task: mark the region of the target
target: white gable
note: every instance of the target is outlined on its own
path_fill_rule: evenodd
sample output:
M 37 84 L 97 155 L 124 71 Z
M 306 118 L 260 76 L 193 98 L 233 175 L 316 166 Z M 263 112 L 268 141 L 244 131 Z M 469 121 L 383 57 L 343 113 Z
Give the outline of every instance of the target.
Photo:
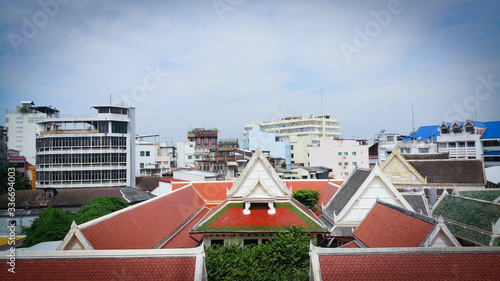
M 340 214 L 334 216 L 335 224 L 337 226 L 358 226 L 366 216 L 378 199 L 391 204 L 413 211 L 413 209 L 382 172 L 377 164 L 370 174 L 362 184 L 340 213 Z
M 271 200 L 282 199 L 287 199 L 291 198 L 291 191 L 286 186 L 276 173 L 269 162 L 263 154 L 259 147 L 256 151 L 240 176 L 228 192 L 228 199 L 250 201 L 253 199 L 267 199 Z

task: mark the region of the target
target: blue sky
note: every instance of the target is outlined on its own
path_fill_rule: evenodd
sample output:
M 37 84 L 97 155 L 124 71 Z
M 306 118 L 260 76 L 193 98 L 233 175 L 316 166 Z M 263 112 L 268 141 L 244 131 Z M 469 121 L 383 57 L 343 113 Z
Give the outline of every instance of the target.
M 189 128 L 206 126 L 220 129 L 220 138 L 242 138 L 242 128 L 246 124 L 278 119 L 288 115 L 318 115 L 322 112 L 341 120 L 343 137 L 370 137 L 381 130 L 409 133 L 412 128 L 411 108 L 414 103 L 416 127 L 472 118 L 476 112 L 478 120 L 485 121 L 500 120 L 500 1 L 494 1 L 334 1 L 268 1 L 248 0 L 184 1 L 81 1 L 62 0 L 21 1 L 0 1 L 0 103 L 3 109 L 13 109 L 22 100 L 33 100 L 38 105 L 51 105 L 66 113 L 89 113 L 91 104 L 109 104 L 110 94 L 114 104 L 127 103 L 137 108 L 137 134 L 157 133 L 175 141 L 184 141 Z

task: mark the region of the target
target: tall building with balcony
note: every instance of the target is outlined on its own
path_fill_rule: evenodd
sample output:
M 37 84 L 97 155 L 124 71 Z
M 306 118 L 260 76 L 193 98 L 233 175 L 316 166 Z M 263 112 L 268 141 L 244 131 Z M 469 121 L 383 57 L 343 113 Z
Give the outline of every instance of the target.
M 36 139 L 36 148 L 37 188 L 71 188 L 94 187 L 135 187 L 135 108 L 123 106 L 107 105 L 94 105 L 93 108 L 97 110 L 97 114 L 80 116 L 46 117 L 37 123 L 39 133 Z
M 50 117 L 57 117 L 59 113 L 59 110 L 46 106 L 35 106 L 34 101 L 22 101 L 20 106 L 17 106 L 15 110 L 8 110 L 5 115 L 6 119 L 6 126 L 8 133 L 8 140 L 7 145 L 9 149 L 13 149 L 19 151 L 20 155 L 24 156 L 28 162 L 34 165 L 36 161 L 35 157 L 36 155 L 36 136 L 39 132 L 37 129 L 37 122 L 43 118 Z

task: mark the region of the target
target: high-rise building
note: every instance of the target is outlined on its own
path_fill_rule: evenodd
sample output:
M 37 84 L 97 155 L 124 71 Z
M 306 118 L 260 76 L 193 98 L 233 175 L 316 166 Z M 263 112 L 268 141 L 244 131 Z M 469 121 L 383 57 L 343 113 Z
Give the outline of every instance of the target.
M 39 133 L 36 140 L 36 148 L 37 188 L 67 188 L 90 187 L 135 187 L 135 108 L 123 106 L 109 105 L 94 105 L 97 114 L 83 116 L 59 117 L 46 117 L 37 123 Z
M 45 106 L 35 106 L 34 101 L 22 101 L 20 106 L 17 107 L 15 111 L 6 111 L 6 126 L 8 133 L 8 141 L 7 145 L 9 149 L 13 149 L 19 151 L 20 155 L 24 156 L 28 162 L 34 165 L 36 161 L 35 159 L 36 153 L 36 136 L 38 133 L 36 124 L 41 118 L 50 117 L 57 117 L 60 112 L 56 109 Z

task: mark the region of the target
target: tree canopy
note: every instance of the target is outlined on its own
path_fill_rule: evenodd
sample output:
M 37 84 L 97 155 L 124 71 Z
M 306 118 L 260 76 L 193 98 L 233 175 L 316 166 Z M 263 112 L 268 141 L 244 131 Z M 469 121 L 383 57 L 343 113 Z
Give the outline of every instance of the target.
M 307 190 L 296 190 L 292 195 L 294 199 L 295 199 L 312 210 L 313 212 L 316 211 L 316 205 L 317 205 L 319 201 L 319 197 L 320 193 L 318 191 L 311 189 Z
M 75 223 L 80 224 L 101 217 L 108 214 L 119 210 L 128 206 L 128 203 L 123 199 L 119 197 L 115 196 L 98 196 L 92 200 L 87 203 L 79 210 L 75 216 Z
M 121 198 L 116 196 L 97 196 L 96 198 L 88 202 L 74 215 L 69 211 L 64 211 L 50 207 L 43 211 L 42 212 L 40 217 L 35 219 L 30 227 L 25 229 L 27 237 L 23 243 L 22 247 L 29 247 L 42 242 L 62 240 L 68 232 L 74 219 L 77 224 L 80 224 L 89 221 L 119 210 L 128 206 L 127 202 Z
M 309 244 L 310 238 L 307 232 L 303 231 L 302 227 L 291 226 L 284 232 L 279 232 L 275 237 L 264 244 L 248 246 L 243 246 L 236 244 L 231 244 L 223 246 L 215 245 L 207 249 L 206 254 L 206 263 L 208 278 L 210 280 L 308 280 L 309 264 Z
M 9 169 L 10 169 L 14 168 L 14 172 L 15 174 L 14 178 L 15 180 L 12 185 L 12 187 L 16 190 L 29 190 L 32 188 L 31 184 L 31 180 L 27 177 L 23 176 L 21 173 L 16 170 L 14 165 L 9 163 L 0 171 L 2 180 L 0 183 L 0 193 L 2 192 L 6 192 L 7 190 Z

